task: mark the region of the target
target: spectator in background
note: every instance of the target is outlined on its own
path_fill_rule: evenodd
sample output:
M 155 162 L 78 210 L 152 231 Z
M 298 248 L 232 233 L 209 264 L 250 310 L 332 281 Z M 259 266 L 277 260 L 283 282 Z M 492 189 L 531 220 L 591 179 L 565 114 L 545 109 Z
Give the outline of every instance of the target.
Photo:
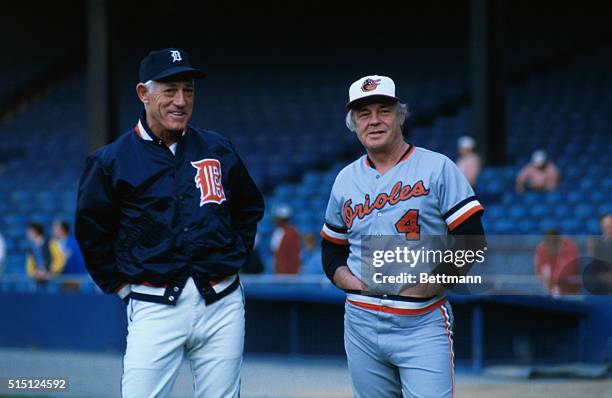
M 559 172 L 557 168 L 552 162 L 548 160 L 546 152 L 542 150 L 538 150 L 533 152 L 530 163 L 521 169 L 516 180 L 516 193 L 523 194 L 526 188 L 535 191 L 553 191 L 559 186 Z
M 274 219 L 277 226 L 272 234 L 271 241 L 271 250 L 273 254 L 274 262 L 274 272 L 278 274 L 297 274 L 300 270 L 300 257 L 301 239 L 298 231 L 289 221 L 292 214 L 291 208 L 287 205 L 283 204 L 276 207 L 273 212 Z
M 469 136 L 461 136 L 458 141 L 458 156 L 456 163 L 458 167 L 462 172 L 472 187 L 476 186 L 477 181 L 481 168 L 481 160 L 479 155 L 475 151 L 476 144 L 474 139 Z
M 588 239 L 588 249 L 589 253 L 593 258 L 607 262 L 612 264 L 612 214 L 604 214 L 600 219 L 600 225 L 602 233 L 601 237 Z
M 7 253 L 5 240 L 1 232 L 0 233 L 0 277 L 3 273 L 4 269 L 4 265 L 6 258 Z
M 585 268 L 583 275 L 584 284 L 587 291 L 593 294 L 604 295 L 608 295 L 612 294 L 612 214 L 604 214 L 600 220 L 602 235 L 596 238 L 591 236 L 588 242 L 588 253 L 592 256 L 592 260 Z
M 322 274 L 321 250 L 318 244 L 318 240 L 313 233 L 308 233 L 304 235 L 303 240 L 304 246 L 302 250 L 301 257 L 301 274 Z
M 60 247 L 65 258 L 65 265 L 63 269 L 63 274 L 68 275 L 88 274 L 80 249 L 76 240 L 70 233 L 70 228 L 67 222 L 63 221 L 55 221 L 53 224 L 53 234 Z M 73 280 L 65 280 L 62 284 L 62 289 L 66 291 L 76 291 L 80 290 L 80 279 L 75 279 Z
M 30 222 L 27 227 L 26 234 L 29 244 L 26 260 L 26 272 L 32 279 L 39 283 L 46 283 L 53 276 L 61 273 L 65 264 L 65 258 L 58 242 L 54 240 L 48 240 L 45 236 L 43 227 L 40 223 Z
M 65 257 L 65 265 L 63 269 L 63 274 L 87 274 L 84 261 L 79 247 L 74 236 L 70 235 L 70 228 L 67 222 L 63 221 L 55 221 L 53 224 L 53 234 L 59 245 Z
M 536 272 L 541 278 L 547 291 L 554 296 L 579 293 L 581 287 L 579 282 L 576 280 L 579 275 L 579 258 L 578 249 L 575 243 L 570 239 L 561 237 L 556 230 L 552 229 L 545 234 L 541 243 L 537 246 L 535 254 L 535 268 Z

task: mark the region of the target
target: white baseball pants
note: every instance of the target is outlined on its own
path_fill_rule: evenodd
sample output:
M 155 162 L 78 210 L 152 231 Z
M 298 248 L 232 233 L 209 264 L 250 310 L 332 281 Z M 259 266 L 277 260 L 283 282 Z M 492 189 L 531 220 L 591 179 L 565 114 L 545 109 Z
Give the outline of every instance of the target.
M 122 398 L 142 398 L 167 397 L 171 392 L 185 353 L 190 360 L 195 397 L 218 398 L 240 397 L 240 371 L 243 353 L 245 320 L 244 315 L 244 301 L 241 287 L 225 297 L 207 306 L 197 289 L 193 280 L 189 278 L 175 306 L 130 299 L 127 307 L 128 325 L 127 345 L 123 363 L 122 390 Z

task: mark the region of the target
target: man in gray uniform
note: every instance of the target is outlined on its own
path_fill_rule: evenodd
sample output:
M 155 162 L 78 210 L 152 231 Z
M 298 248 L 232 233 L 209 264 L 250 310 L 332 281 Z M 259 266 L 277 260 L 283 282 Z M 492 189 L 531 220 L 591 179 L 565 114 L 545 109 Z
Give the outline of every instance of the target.
M 355 397 L 452 397 L 454 393 L 452 311 L 444 293 L 449 285 L 440 283 L 408 283 L 396 294 L 373 294 L 361 253 L 362 239 L 368 236 L 395 236 L 420 245 L 428 237 L 458 235 L 453 249 L 483 249 L 485 242 L 481 219 L 483 210 L 470 185 L 454 163 L 443 155 L 407 143 L 402 134 L 402 127 L 407 115 L 407 108 L 398 98 L 393 81 L 388 76 L 365 76 L 354 82 L 349 89 L 347 127 L 354 132 L 366 151 L 364 155 L 340 171 L 333 185 L 322 231 L 322 259 L 325 272 L 332 282 L 347 293 L 345 324 L 345 344 Z M 430 271 L 429 275 L 465 274 L 470 266 L 458 267 L 451 263 L 440 262 Z

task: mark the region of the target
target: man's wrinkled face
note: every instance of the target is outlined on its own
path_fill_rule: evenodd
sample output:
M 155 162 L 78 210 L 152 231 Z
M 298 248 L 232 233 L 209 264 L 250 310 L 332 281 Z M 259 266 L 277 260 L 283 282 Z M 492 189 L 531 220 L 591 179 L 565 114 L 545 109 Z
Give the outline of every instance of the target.
M 154 86 L 152 91 L 145 94 L 149 104 L 145 103 L 147 114 L 151 122 L 150 128 L 154 131 L 160 128 L 167 131 L 178 132 L 185 131 L 192 114 L 194 99 L 194 87 L 192 79 L 187 81 L 165 82 L 155 82 Z
M 401 128 L 402 120 L 394 104 L 390 104 L 374 103 L 355 109 L 353 113 L 356 131 L 358 138 L 366 150 L 375 152 L 388 149 L 400 140 L 402 135 Z

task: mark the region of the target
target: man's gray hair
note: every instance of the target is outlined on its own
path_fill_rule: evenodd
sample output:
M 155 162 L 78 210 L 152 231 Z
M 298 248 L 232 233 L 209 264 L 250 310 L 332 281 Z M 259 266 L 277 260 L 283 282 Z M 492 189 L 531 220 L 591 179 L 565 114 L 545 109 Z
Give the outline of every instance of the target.
M 405 121 L 410 115 L 410 113 L 407 105 L 399 102 L 394 105 L 394 110 L 398 116 L 402 117 L 403 115 L 403 120 L 400 127 L 403 127 Z M 354 111 L 352 109 L 347 112 L 345 119 L 345 123 L 347 128 L 352 132 L 356 132 L 356 127 Z
M 149 80 L 143 84 L 146 86 L 147 90 L 149 93 L 153 92 L 153 91 L 155 87 L 155 82 L 151 80 Z
M 151 93 L 155 88 L 156 82 L 152 80 L 148 80 L 147 82 L 143 83 L 146 87 L 149 93 Z M 192 84 L 194 83 L 192 78 Z

